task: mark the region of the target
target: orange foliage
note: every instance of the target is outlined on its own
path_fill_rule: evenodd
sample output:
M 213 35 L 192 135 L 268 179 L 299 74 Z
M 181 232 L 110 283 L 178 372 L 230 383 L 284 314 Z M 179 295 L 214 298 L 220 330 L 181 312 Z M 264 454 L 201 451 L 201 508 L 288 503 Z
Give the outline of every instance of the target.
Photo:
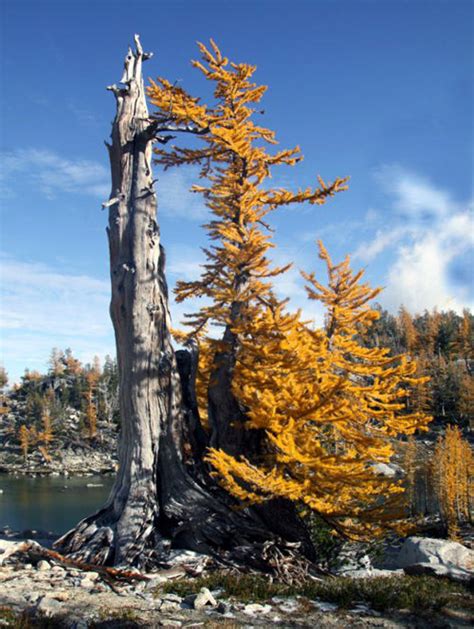
M 19 440 L 25 462 L 27 459 L 30 442 L 30 437 L 28 429 L 24 424 L 22 424 L 19 431 Z
M 199 407 L 205 416 L 208 392 L 221 365 L 230 365 L 232 392 L 246 413 L 248 428 L 266 430 L 267 443 L 259 461 L 238 460 L 221 451 L 211 451 L 208 458 L 225 487 L 244 502 L 257 502 L 280 496 L 308 505 L 342 529 L 355 529 L 357 519 L 363 532 L 375 520 L 385 517 L 377 507 L 382 493 L 398 494 L 402 488 L 374 473 L 373 463 L 388 461 L 392 455 L 391 436 L 412 433 L 430 420 L 422 412 L 400 414 L 407 386 L 416 384 L 415 363 L 403 356 L 389 358 L 387 349 L 366 349 L 356 340 L 362 326 L 370 326 L 378 314 L 365 305 L 380 291 L 359 283 L 362 273 L 352 274 L 348 260 L 335 266 L 321 244 L 320 255 L 328 264 L 329 288 L 323 287 L 312 274 L 307 276 L 309 297 L 325 304 L 329 316 L 326 330 L 312 330 L 299 316 L 285 311 L 286 302 L 276 299 L 271 279 L 287 271 L 290 266 L 274 267 L 267 256 L 272 244 L 272 230 L 266 222 L 268 215 L 285 205 L 307 203 L 318 206 L 347 187 L 347 178 L 337 178 L 328 184 L 318 177 L 318 185 L 293 192 L 267 185 L 274 165 L 295 165 L 303 158 L 298 147 L 269 153 L 269 145 L 276 144 L 274 132 L 255 123 L 256 108 L 267 88 L 253 83 L 254 65 L 229 62 L 212 40 L 210 50 L 200 43 L 201 60 L 192 63 L 214 86 L 215 105 L 204 105 L 186 91 L 162 78 L 152 83 L 147 92 L 157 111 L 152 116 L 157 122 L 199 132 L 203 145 L 195 149 L 173 147 L 155 151 L 156 161 L 166 168 L 188 164 L 199 165 L 202 184 L 191 189 L 202 196 L 212 216 L 205 227 L 212 243 L 205 251 L 206 261 L 202 275 L 195 281 L 179 281 L 176 290 L 178 302 L 193 297 L 206 297 L 206 303 L 196 312 L 186 316 L 191 333 L 201 343 L 198 383 Z M 220 340 L 205 336 L 212 325 L 225 329 Z
M 94 439 L 97 434 L 97 407 L 95 399 L 96 391 L 100 373 L 95 367 L 86 373 L 86 378 L 87 388 L 85 393 L 86 405 L 86 416 L 89 438 Z
M 449 538 L 457 539 L 459 528 L 459 524 L 470 519 L 472 507 L 474 506 L 474 455 L 470 444 L 462 438 L 462 434 L 458 426 L 448 426 L 444 436 L 439 438 L 435 450 L 432 463 L 441 514 L 448 530 Z
M 421 412 L 403 413 L 406 389 L 422 380 L 415 376 L 416 364 L 405 356 L 389 356 L 389 349 L 363 347 L 359 336 L 361 329 L 369 328 L 380 313 L 367 305 L 380 291 L 360 282 L 363 272 L 353 273 L 347 258 L 340 264 L 334 265 L 320 242 L 320 257 L 327 263 L 328 285 L 324 286 L 311 274 L 305 274 L 308 296 L 323 303 L 327 312 L 325 330 L 312 330 L 298 315 L 285 312 L 283 304 L 275 302 L 247 325 L 235 373 L 234 393 L 247 410 L 250 427 L 266 430 L 272 455 L 258 463 L 235 458 L 222 451 L 211 450 L 208 457 L 226 488 L 243 501 L 258 502 L 277 496 L 304 503 L 339 529 L 359 538 L 383 532 L 389 512 L 392 518 L 403 488 L 401 484 L 378 474 L 375 463 L 388 463 L 394 455 L 393 437 L 412 434 L 416 429 L 424 429 L 431 418 Z

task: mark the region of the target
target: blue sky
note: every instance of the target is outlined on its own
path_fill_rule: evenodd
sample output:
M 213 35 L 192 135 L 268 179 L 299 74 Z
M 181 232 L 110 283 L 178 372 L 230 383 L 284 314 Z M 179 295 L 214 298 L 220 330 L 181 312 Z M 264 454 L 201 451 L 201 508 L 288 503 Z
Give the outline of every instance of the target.
M 350 190 L 322 207 L 283 210 L 271 217 L 277 232 L 277 262 L 295 260 L 295 268 L 278 281 L 278 290 L 320 322 L 321 312 L 306 303 L 297 268 L 323 271 L 315 256 L 314 239 L 321 237 L 336 260 L 350 252 L 355 267 L 364 266 L 370 283 L 386 287 L 379 301 L 394 313 L 402 302 L 414 313 L 431 307 L 460 309 L 473 304 L 472 142 L 473 3 L 456 1 L 258 0 L 117 1 L 48 1 L 2 0 L 1 123 L 1 214 L 2 361 L 14 381 L 25 369 L 44 369 L 51 347 L 70 347 L 83 362 L 115 351 L 108 315 L 109 292 L 105 213 L 99 207 L 109 194 L 108 162 L 103 142 L 109 135 L 115 102 L 104 86 L 119 80 L 124 54 L 135 32 L 140 33 L 144 48 L 156 54 L 145 66 L 145 76 L 177 79 L 189 92 L 207 97 L 210 89 L 188 61 L 196 56 L 196 43 L 213 37 L 228 57 L 258 65 L 256 81 L 270 86 L 264 99 L 262 123 L 276 131 L 282 148 L 300 144 L 306 160 L 295 168 L 275 171 L 275 184 L 296 187 L 313 183 L 318 172 L 325 179 L 351 175 Z M 200 225 L 207 214 L 196 196 L 185 193 L 195 178 L 191 169 L 157 174 L 160 221 L 171 286 L 179 278 L 197 277 L 204 238 Z M 171 308 L 175 323 L 192 304 Z

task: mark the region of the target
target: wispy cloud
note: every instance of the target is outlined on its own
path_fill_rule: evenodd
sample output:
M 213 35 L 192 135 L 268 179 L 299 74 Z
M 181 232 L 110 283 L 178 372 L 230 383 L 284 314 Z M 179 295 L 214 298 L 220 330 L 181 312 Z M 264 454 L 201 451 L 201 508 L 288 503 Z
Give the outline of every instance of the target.
M 468 269 L 473 267 L 474 227 L 472 212 L 472 203 L 459 203 L 449 191 L 438 186 L 418 174 L 410 172 L 397 165 L 384 167 L 375 172 L 375 177 L 384 192 L 390 205 L 385 214 L 385 227 L 377 231 L 372 239 L 359 245 L 353 257 L 369 262 L 385 251 L 394 257 L 386 273 L 386 289 L 379 300 L 390 309 L 395 310 L 402 304 L 415 313 L 436 307 L 461 311 L 463 307 L 472 307 L 472 296 L 474 287 L 471 274 Z
M 34 262 L 21 262 L 6 256 L 1 257 L 1 296 L 0 307 L 2 359 L 7 369 L 16 379 L 25 367 L 34 368 L 44 364 L 52 347 L 71 347 L 81 360 L 90 360 L 96 354 L 114 353 L 114 345 L 108 309 L 110 291 L 108 282 L 85 275 L 62 273 L 46 265 Z
M 87 127 L 96 127 L 100 124 L 96 114 L 83 105 L 71 100 L 67 104 L 68 109 L 76 119 L 80 125 Z
M 202 195 L 190 192 L 190 187 L 198 182 L 198 173 L 197 169 L 191 168 L 173 169 L 158 173 L 158 181 L 156 185 L 156 189 L 158 193 L 158 213 L 170 218 L 184 219 L 198 221 L 204 220 L 208 215 L 208 211 L 203 202 Z
M 397 257 L 387 276 L 387 288 L 381 299 L 382 303 L 394 311 L 402 304 L 416 314 L 426 309 L 431 310 L 435 307 L 442 310 L 451 309 L 460 312 L 464 308 L 470 305 L 469 286 L 456 286 L 450 274 L 450 264 L 459 253 L 458 248 L 446 246 L 446 238 L 439 238 L 435 233 L 425 234 L 424 239 L 417 239 L 408 245 L 401 245 L 397 253 Z
M 392 196 L 393 200 L 392 206 L 399 214 L 412 219 L 443 217 L 458 207 L 447 190 L 444 190 L 433 184 L 426 178 L 405 169 L 398 165 L 384 165 L 374 173 L 375 178 L 386 193 Z
M 386 249 L 395 245 L 405 236 L 411 231 L 410 227 L 405 226 L 391 227 L 389 226 L 383 230 L 379 229 L 370 241 L 362 242 L 355 250 L 352 257 L 355 260 L 360 260 L 364 262 L 369 262 L 375 258 Z
M 190 281 L 198 279 L 203 270 L 202 266 L 206 260 L 203 251 L 198 247 L 193 247 L 188 245 L 174 244 L 166 246 L 166 271 L 171 277 L 171 281 L 176 281 L 177 279 Z
M 103 164 L 92 160 L 82 159 L 69 159 L 51 150 L 31 148 L 0 152 L 0 195 L 11 197 L 21 194 L 27 181 L 29 188 L 49 199 L 54 199 L 69 194 L 88 195 L 103 200 L 108 197 L 110 190 L 110 177 L 108 168 Z M 202 195 L 190 192 L 190 187 L 198 181 L 198 169 L 186 168 L 158 172 L 158 181 L 155 187 L 158 193 L 159 215 L 181 220 L 202 221 L 208 216 L 208 211 L 203 202 Z M 86 112 L 75 112 L 79 115 L 87 116 Z
M 108 170 L 103 164 L 90 160 L 79 159 L 75 160 L 68 159 L 50 150 L 31 148 L 13 150 L 0 153 L 1 172 L 0 177 L 0 183 L 4 191 L 11 196 L 20 193 L 27 180 L 29 187 L 35 189 L 47 198 L 52 199 L 64 193 L 70 193 L 90 195 L 100 198 L 106 198 L 110 190 L 109 175 Z

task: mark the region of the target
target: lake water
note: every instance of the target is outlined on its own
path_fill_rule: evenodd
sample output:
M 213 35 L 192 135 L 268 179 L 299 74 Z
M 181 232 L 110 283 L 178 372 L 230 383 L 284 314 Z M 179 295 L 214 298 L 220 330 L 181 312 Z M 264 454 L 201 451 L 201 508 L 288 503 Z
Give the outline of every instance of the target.
M 112 476 L 62 477 L 22 477 L 16 478 L 6 475 L 0 475 L 0 505 L 0 528 L 7 526 L 16 531 L 22 531 L 26 529 L 36 529 L 61 534 L 73 527 L 82 518 L 92 513 L 104 503 L 108 496 L 114 480 Z M 86 487 L 89 485 L 102 485 L 99 487 Z

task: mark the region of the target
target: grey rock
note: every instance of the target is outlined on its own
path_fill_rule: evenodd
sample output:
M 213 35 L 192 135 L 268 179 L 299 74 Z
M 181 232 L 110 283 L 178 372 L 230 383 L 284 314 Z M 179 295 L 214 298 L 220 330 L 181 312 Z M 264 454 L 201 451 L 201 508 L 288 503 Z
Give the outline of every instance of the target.
M 11 556 L 19 552 L 23 543 L 22 541 L 11 541 L 2 539 L 0 542 L 0 566 Z
M 387 478 L 395 478 L 399 477 L 403 475 L 403 471 L 400 466 L 392 463 L 388 464 L 384 463 L 377 463 L 371 466 L 377 475 L 386 477 Z
M 178 604 L 182 603 L 183 598 L 178 595 L 173 593 L 167 593 L 162 597 L 163 601 L 174 602 Z
M 57 565 L 53 565 L 51 569 L 52 572 L 59 575 L 64 575 L 66 571 L 63 567 Z
M 370 615 L 372 611 L 370 607 L 364 603 L 359 603 L 349 610 L 349 613 L 355 614 L 359 614 Z
M 208 588 L 203 587 L 200 591 L 196 596 L 194 600 L 193 605 L 194 609 L 198 610 L 202 609 L 207 606 L 214 607 L 218 606 L 216 600 Z
M 243 611 L 245 614 L 252 615 L 261 615 L 269 613 L 272 609 L 271 605 L 267 604 L 263 605 L 256 603 L 251 604 L 244 605 Z
M 337 610 L 338 609 L 338 605 L 333 603 L 315 600 L 316 601 L 312 601 L 319 611 L 326 612 L 333 612 Z
M 353 578 L 367 578 L 386 577 L 390 577 L 396 575 L 403 575 L 404 571 L 401 569 L 396 569 L 392 570 L 384 569 L 369 568 L 365 569 L 361 567 L 360 569 L 348 570 L 344 570 L 338 573 L 342 576 Z
M 278 604 L 279 610 L 285 613 L 293 613 L 297 610 L 299 606 L 298 602 L 294 599 L 290 598 L 291 599 L 280 597 L 273 597 L 271 600 L 272 603 Z
M 420 575 L 429 575 L 441 577 L 446 577 L 454 581 L 464 583 L 469 583 L 471 580 L 474 581 L 474 575 L 472 571 L 468 571 L 453 567 L 441 564 L 431 563 L 426 562 L 422 563 L 413 564 L 404 568 L 405 574 L 417 576 Z
M 85 578 L 80 581 L 80 587 L 84 589 L 92 589 L 94 586 L 95 585 L 93 581 L 89 579 Z
M 45 560 L 40 560 L 37 564 L 36 568 L 37 568 L 38 571 L 46 571 L 51 569 L 51 566 L 49 562 Z
M 445 566 L 449 571 L 460 570 L 472 574 L 474 573 L 474 551 L 457 542 L 447 540 L 418 537 L 410 537 L 403 544 L 398 554 L 394 557 L 395 567 L 405 569 L 417 564 L 431 564 L 435 566 Z
M 96 581 L 100 577 L 99 573 L 94 571 L 88 571 L 86 575 L 89 580 Z
M 50 617 L 62 612 L 63 608 L 62 604 L 57 600 L 51 597 L 46 595 L 41 598 L 36 607 L 36 611 L 45 616 Z
M 180 608 L 180 604 L 174 601 L 162 600 L 161 604 L 159 607 L 159 611 L 163 613 L 171 613 L 179 610 Z

